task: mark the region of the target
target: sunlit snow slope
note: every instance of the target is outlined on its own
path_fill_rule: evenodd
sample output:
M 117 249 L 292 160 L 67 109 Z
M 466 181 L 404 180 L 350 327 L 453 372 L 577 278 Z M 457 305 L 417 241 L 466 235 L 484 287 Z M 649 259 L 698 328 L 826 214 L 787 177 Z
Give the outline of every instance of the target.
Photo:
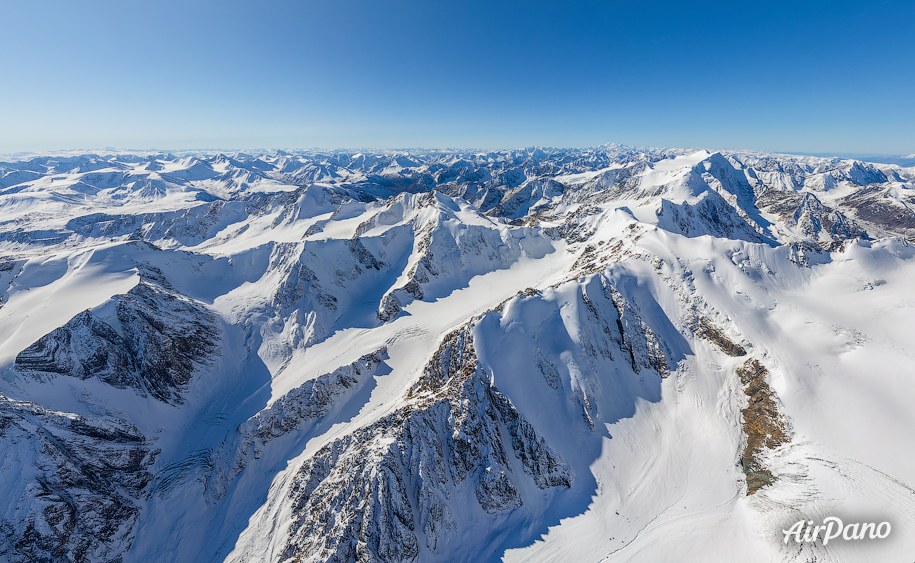
M 0 160 L 0 560 L 12 561 L 911 561 L 915 550 L 915 292 L 915 169 L 847 160 L 737 152 L 641 149 L 613 145 L 584 150 L 195 153 L 79 153 Z M 892 535 L 882 540 L 784 543 L 782 530 L 800 520 L 820 521 L 891 522 Z

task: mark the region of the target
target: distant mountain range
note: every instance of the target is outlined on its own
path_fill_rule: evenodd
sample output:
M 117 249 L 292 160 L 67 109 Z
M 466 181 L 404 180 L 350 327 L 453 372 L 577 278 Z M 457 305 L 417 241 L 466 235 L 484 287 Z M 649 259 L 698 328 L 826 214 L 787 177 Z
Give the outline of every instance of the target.
M 809 156 L 817 156 L 827 158 L 834 158 L 858 160 L 875 163 L 890 164 L 895 164 L 904 167 L 911 167 L 915 166 L 915 153 L 911 154 L 901 155 L 866 154 L 862 153 L 803 153 Z

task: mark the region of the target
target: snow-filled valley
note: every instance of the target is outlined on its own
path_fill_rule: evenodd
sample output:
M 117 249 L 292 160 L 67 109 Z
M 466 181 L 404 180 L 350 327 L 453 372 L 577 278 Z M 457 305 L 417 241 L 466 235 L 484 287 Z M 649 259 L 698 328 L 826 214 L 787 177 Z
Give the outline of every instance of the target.
M 915 168 L 850 160 L 759 153 L 608 147 L 487 151 L 272 151 L 245 153 L 73 153 L 0 159 L 0 561 L 911 561 L 915 548 L 915 281 Z M 893 531 L 886 539 L 785 543 L 783 531 L 799 520 L 819 522 L 831 515 L 849 522 L 890 522 Z

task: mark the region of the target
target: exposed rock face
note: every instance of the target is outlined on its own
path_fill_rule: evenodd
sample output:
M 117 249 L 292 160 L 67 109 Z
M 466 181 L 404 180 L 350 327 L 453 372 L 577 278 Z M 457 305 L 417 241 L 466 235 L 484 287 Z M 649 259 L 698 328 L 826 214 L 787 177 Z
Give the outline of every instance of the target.
M 538 180 L 530 181 L 523 185 L 508 191 L 497 207 L 492 210 L 491 214 L 503 217 L 507 219 L 519 219 L 542 208 L 548 207 L 552 203 L 554 198 L 561 197 L 566 187 L 554 180 Z
M 894 194 L 894 190 L 879 186 L 867 186 L 841 199 L 842 204 L 851 208 L 859 221 L 873 226 L 872 230 L 878 233 L 902 236 L 911 241 L 915 241 L 915 208 L 910 197 L 909 201 L 902 200 Z
M 621 349 L 626 353 L 633 371 L 637 373 L 644 369 L 651 369 L 663 378 L 669 373 L 670 365 L 662 344 L 654 333 L 628 301 L 614 288 L 609 283 L 605 278 L 601 277 L 600 281 L 603 294 L 610 299 L 617 310 L 618 316 L 616 320 Z
M 808 267 L 829 260 L 830 252 L 825 250 L 819 244 L 806 241 L 791 242 L 787 245 L 789 253 L 788 258 L 791 262 L 799 266 Z M 832 251 L 841 248 L 841 245 L 837 247 L 833 246 Z
M 219 452 L 211 457 L 210 469 L 216 473 L 216 478 L 206 480 L 207 489 L 217 500 L 225 494 L 228 482 L 236 478 L 246 467 L 272 452 L 275 448 L 273 442 L 279 438 L 294 435 L 299 438 L 306 437 L 318 422 L 332 412 L 339 411 L 343 404 L 367 385 L 372 377 L 382 374 L 387 353 L 385 349 L 380 349 L 332 372 L 318 377 L 291 391 L 238 427 L 236 434 L 226 441 Z M 282 456 L 289 452 L 281 451 L 276 454 Z
M 787 421 L 779 411 L 778 398 L 767 382 L 768 371 L 756 358 L 750 358 L 736 372 L 743 386 L 747 399 L 747 405 L 742 411 L 744 432 L 746 439 L 744 448 L 740 458 L 740 463 L 747 479 L 747 494 L 752 495 L 760 489 L 775 482 L 775 477 L 769 469 L 765 467 L 762 457 L 765 451 L 774 449 L 790 440 Z
M 33 404 L 0 397 L 0 471 L 7 477 L 17 475 L 18 479 L 2 488 L 14 485 L 13 496 L 6 496 L 8 504 L 0 508 L 0 559 L 13 562 L 56 561 L 88 562 L 93 561 L 119 561 L 130 545 L 140 505 L 152 477 L 151 468 L 158 453 L 138 430 L 124 421 L 105 418 L 90 418 L 48 410 Z
M 666 229 L 690 237 L 706 235 L 756 242 L 764 242 L 768 239 L 759 233 L 751 222 L 728 203 L 721 195 L 714 191 L 707 191 L 694 203 L 680 203 L 662 199 L 657 214 L 659 222 Z
M 248 447 L 253 447 L 252 440 L 265 444 L 274 439 L 294 430 L 309 421 L 316 420 L 327 414 L 343 396 L 350 395 L 356 392 L 359 386 L 364 385 L 371 376 L 375 375 L 386 358 L 386 351 L 382 349 L 374 353 L 366 355 L 353 363 L 309 381 L 285 395 L 244 424 L 239 431 L 247 440 Z
M 231 202 L 217 201 L 179 211 L 148 213 L 133 215 L 114 215 L 99 213 L 87 215 L 73 219 L 67 223 L 67 228 L 79 236 L 97 238 L 108 238 L 120 236 L 134 236 L 141 239 L 165 241 L 172 241 L 185 244 L 194 244 L 213 236 L 222 228 L 245 217 L 248 211 L 243 202 Z
M 392 320 L 413 300 L 430 300 L 444 296 L 455 289 L 455 282 L 464 283 L 475 275 L 508 267 L 523 256 L 539 257 L 554 250 L 551 242 L 541 233 L 527 227 L 509 228 L 494 223 L 490 225 L 464 224 L 457 218 L 458 203 L 436 192 L 427 198 L 415 197 L 426 210 L 427 216 L 417 216 L 411 221 L 415 242 L 404 276 L 385 293 L 379 305 L 378 316 L 383 323 Z M 378 223 L 377 216 L 372 222 Z
M 408 561 L 416 559 L 422 551 L 445 555 L 447 546 L 461 526 L 454 511 L 466 505 L 460 520 L 471 517 L 483 518 L 516 510 L 525 503 L 519 480 L 530 480 L 539 489 L 571 486 L 572 474 L 506 397 L 486 381 L 477 364 L 470 327 L 464 327 L 448 335 L 409 394 L 409 404 L 357 431 L 322 448 L 299 469 L 291 496 L 295 516 L 285 557 L 313 560 Z M 467 498 L 476 500 L 466 507 Z
M 707 339 L 715 344 L 726 354 L 733 357 L 746 356 L 746 350 L 740 345 L 735 343 L 720 329 L 704 317 L 700 319 L 698 334 L 702 337 Z
M 812 192 L 799 193 L 790 191 L 769 190 L 759 197 L 760 206 L 767 210 L 780 215 L 785 224 L 797 230 L 804 240 L 818 244 L 830 250 L 845 240 L 869 236 L 865 230 L 841 212 L 826 205 Z
M 332 333 L 336 322 L 354 307 L 354 300 L 374 292 L 374 288 L 386 275 L 390 275 L 390 265 L 370 251 L 363 239 L 355 239 L 306 241 L 302 243 L 278 243 L 273 245 L 263 280 L 264 284 L 273 288 L 272 295 L 268 295 L 247 313 L 250 322 L 263 336 L 268 355 L 278 355 L 287 360 L 291 350 L 306 347 L 324 339 Z M 391 238 L 398 238 L 395 232 Z M 376 247 L 387 241 L 381 241 Z
M 83 379 L 96 378 L 117 388 L 132 388 L 168 403 L 181 403 L 181 395 L 190 381 L 196 365 L 205 361 L 218 345 L 219 333 L 214 316 L 201 305 L 174 292 L 161 280 L 141 282 L 126 294 L 113 297 L 105 309 L 80 313 L 68 323 L 45 336 L 18 354 L 15 365 L 22 372 L 37 378 L 45 378 L 62 375 Z

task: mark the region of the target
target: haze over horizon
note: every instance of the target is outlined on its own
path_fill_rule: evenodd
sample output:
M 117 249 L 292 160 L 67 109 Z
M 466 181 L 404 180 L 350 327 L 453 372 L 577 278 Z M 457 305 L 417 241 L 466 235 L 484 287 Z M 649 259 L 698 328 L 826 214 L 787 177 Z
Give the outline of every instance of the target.
M 338 147 L 302 146 L 242 147 L 78 147 L 67 149 L 28 150 L 0 152 L 0 158 L 12 158 L 17 159 L 51 155 L 106 154 L 110 153 L 143 154 L 155 153 L 172 154 L 221 154 L 244 153 L 254 154 L 280 152 L 305 153 L 313 151 L 324 152 L 353 152 L 384 153 L 411 152 L 415 153 L 430 152 L 476 151 L 485 152 L 497 152 L 539 149 L 565 151 L 573 151 L 615 146 L 649 150 L 656 149 L 687 150 L 733 153 L 749 153 L 803 156 L 859 160 L 871 162 L 907 166 L 915 166 L 915 154 L 853 153 L 855 152 L 827 151 L 814 152 L 781 150 L 771 150 L 702 146 L 687 147 L 683 146 L 638 146 L 610 141 L 594 145 L 570 146 L 565 147 L 542 145 L 491 147 L 470 146 L 456 147 L 444 146 L 362 147 L 358 146 Z
M 0 153 L 109 147 L 157 149 L 331 147 L 582 147 L 614 142 L 635 146 L 707 147 L 818 154 L 901 155 L 915 154 L 915 58 L 904 55 L 915 27 L 915 5 L 898 0 L 861 5 L 851 2 L 770 3 L 736 10 L 731 3 L 704 1 L 701 5 L 662 1 L 648 7 L 616 2 L 578 2 L 573 7 L 533 2 L 439 4 L 410 0 L 388 3 L 278 1 L 260 5 L 240 0 L 142 4 L 97 0 L 76 3 L 42 0 L 4 4 L 0 13 L 9 24 L 0 61 L 11 86 L 0 91 Z

